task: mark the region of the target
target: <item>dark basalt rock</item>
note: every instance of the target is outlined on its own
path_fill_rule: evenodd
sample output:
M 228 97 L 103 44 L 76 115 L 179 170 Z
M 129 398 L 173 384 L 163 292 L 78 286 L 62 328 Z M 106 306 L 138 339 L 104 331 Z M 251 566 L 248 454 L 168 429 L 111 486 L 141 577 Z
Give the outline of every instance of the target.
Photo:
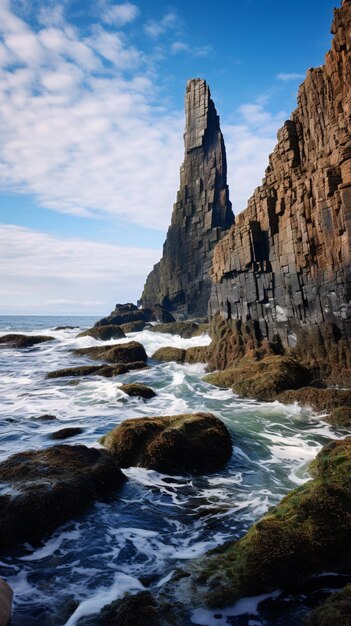
M 22 542 L 35 542 L 67 520 L 81 513 L 94 501 L 105 498 L 119 488 L 126 479 L 112 456 L 104 451 L 80 445 L 57 445 L 43 450 L 18 453 L 0 463 L 0 480 L 3 486 L 8 485 L 15 490 L 14 495 L 4 495 L 0 497 L 0 553 L 8 552 L 11 547 Z
M 116 339 L 125 338 L 125 334 L 123 330 L 119 326 L 110 324 L 110 325 L 95 327 L 83 331 L 77 335 L 77 338 L 89 336 L 95 339 L 103 341 L 107 341 L 111 339 Z
M 220 128 L 219 119 L 206 82 L 201 79 L 193 79 L 187 83 L 185 100 L 186 120 L 184 137 L 185 147 L 184 161 L 180 171 L 180 186 L 163 250 L 162 259 L 153 269 L 147 278 L 141 298 L 141 302 L 145 307 L 152 308 L 158 303 L 177 316 L 207 317 L 208 303 L 210 294 L 211 284 L 208 272 L 210 268 L 214 247 L 234 221 L 226 178 L 227 170 L 224 141 Z
M 168 333 L 169 334 L 182 336 L 180 337 L 185 338 L 190 338 L 195 334 L 197 330 L 199 325 L 194 322 L 187 321 L 183 322 L 177 322 L 166 324 L 157 324 L 153 326 L 150 326 L 149 330 L 152 332 Z
M 225 465 L 231 456 L 232 447 L 230 435 L 223 422 L 210 413 L 197 413 L 171 416 L 130 419 L 126 420 L 101 439 L 102 444 L 110 450 L 121 467 L 139 466 L 167 473 L 182 472 L 199 473 L 216 471 Z
M 57 419 L 56 416 L 49 414 L 44 414 L 37 417 L 32 418 L 36 420 L 47 421 L 52 421 Z
M 145 385 L 138 383 L 133 383 L 129 384 L 124 384 L 119 387 L 120 390 L 126 394 L 132 397 L 140 397 L 146 399 L 150 399 L 156 396 L 155 391 L 151 388 Z
M 83 429 L 79 427 L 66 427 L 54 432 L 50 435 L 50 438 L 54 440 L 63 440 L 82 433 Z
M 146 362 L 147 360 L 147 356 L 144 347 L 139 342 L 132 341 L 124 344 L 119 344 L 97 347 L 82 348 L 73 350 L 74 354 L 81 356 L 86 356 L 93 360 L 101 360 L 110 363 L 124 363 L 126 364 L 139 361 Z
M 173 361 L 179 363 L 183 363 L 185 359 L 186 350 L 174 347 L 161 347 L 152 355 L 152 359 L 162 362 L 171 362 Z
M 65 368 L 53 371 L 48 373 L 45 378 L 48 379 L 54 379 L 64 377 L 81 377 L 91 375 L 98 375 L 103 376 L 108 378 L 123 374 L 128 372 L 129 370 L 124 364 L 118 364 L 114 366 L 105 365 L 79 366 L 69 368 Z
M 50 336 L 32 336 L 20 334 L 7 334 L 7 335 L 0 337 L 0 346 L 7 348 L 25 348 L 32 347 L 39 344 L 55 340 L 55 338 Z

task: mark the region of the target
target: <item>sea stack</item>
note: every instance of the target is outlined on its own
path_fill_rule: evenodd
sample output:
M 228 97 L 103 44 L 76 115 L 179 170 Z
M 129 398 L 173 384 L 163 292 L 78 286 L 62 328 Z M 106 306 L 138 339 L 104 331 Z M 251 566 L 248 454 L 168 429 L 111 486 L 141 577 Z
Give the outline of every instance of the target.
M 173 313 L 178 319 L 207 317 L 211 285 L 209 274 L 214 248 L 234 222 L 227 182 L 227 168 L 225 147 L 218 116 L 206 81 L 201 79 L 193 79 L 187 82 L 185 102 L 186 120 L 184 137 L 185 155 L 180 171 L 180 186 L 163 250 L 162 259 L 155 266 L 147 278 L 141 298 L 142 307 L 153 309 L 158 303 Z

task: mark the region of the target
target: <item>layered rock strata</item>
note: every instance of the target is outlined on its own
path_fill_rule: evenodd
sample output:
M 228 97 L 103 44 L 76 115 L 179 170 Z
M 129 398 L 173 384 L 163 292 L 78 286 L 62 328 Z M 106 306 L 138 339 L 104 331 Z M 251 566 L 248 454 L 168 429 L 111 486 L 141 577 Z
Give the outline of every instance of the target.
M 297 108 L 278 134 L 278 142 L 272 154 L 261 186 L 256 189 L 246 208 L 237 218 L 234 226 L 215 248 L 211 276 L 214 283 L 210 301 L 210 316 L 218 312 L 226 319 L 239 320 L 243 324 L 252 320 L 257 340 L 280 341 L 285 351 L 292 351 L 310 367 L 316 368 L 339 381 L 351 377 L 351 271 L 350 267 L 351 231 L 351 0 L 343 0 L 341 8 L 335 10 L 332 32 L 334 36 L 331 51 L 327 53 L 324 66 L 309 70 L 306 79 L 299 89 Z
M 178 318 L 195 317 L 206 317 L 211 286 L 209 274 L 214 247 L 234 221 L 227 183 L 227 169 L 225 147 L 217 113 L 206 82 L 201 79 L 194 79 L 187 82 L 185 103 L 186 111 L 186 123 L 184 136 L 185 150 L 184 161 L 180 171 L 180 186 L 163 250 L 162 260 L 153 269 L 147 278 L 141 299 L 143 307 L 153 309 L 157 303 L 176 314 Z

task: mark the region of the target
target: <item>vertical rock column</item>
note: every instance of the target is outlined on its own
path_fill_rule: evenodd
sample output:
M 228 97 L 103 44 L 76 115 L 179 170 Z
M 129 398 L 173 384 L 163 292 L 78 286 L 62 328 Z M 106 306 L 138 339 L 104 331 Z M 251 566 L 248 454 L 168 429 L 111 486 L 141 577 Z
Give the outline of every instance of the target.
M 184 161 L 180 171 L 180 186 L 163 250 L 162 260 L 153 268 L 146 281 L 141 300 L 143 307 L 152 308 L 159 303 L 180 318 L 195 317 L 206 317 L 211 287 L 211 282 L 208 274 L 211 264 L 214 247 L 234 222 L 227 183 L 227 168 L 224 142 L 220 128 L 219 119 L 206 82 L 201 79 L 193 79 L 187 82 L 185 103 L 186 113 L 186 123 L 184 136 L 185 152 Z

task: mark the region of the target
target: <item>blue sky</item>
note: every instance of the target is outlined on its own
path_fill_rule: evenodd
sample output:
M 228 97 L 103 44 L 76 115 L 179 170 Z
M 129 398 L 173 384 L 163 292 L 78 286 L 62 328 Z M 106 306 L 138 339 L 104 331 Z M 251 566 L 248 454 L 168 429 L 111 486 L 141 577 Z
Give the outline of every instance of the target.
M 159 258 L 176 195 L 183 152 L 182 136 L 184 124 L 183 102 L 186 80 L 197 76 L 207 79 L 219 113 L 227 149 L 230 192 L 235 213 L 243 209 L 254 188 L 260 183 L 278 129 L 296 106 L 297 88 L 309 67 L 321 65 L 331 42 L 330 28 L 335 0 L 297 0 L 293 3 L 275 0 L 185 0 L 142 0 L 127 3 L 110 0 L 68 0 L 64 1 L 0 0 L 0 273 L 0 314 L 106 314 L 117 301 L 137 300 L 147 273 Z

